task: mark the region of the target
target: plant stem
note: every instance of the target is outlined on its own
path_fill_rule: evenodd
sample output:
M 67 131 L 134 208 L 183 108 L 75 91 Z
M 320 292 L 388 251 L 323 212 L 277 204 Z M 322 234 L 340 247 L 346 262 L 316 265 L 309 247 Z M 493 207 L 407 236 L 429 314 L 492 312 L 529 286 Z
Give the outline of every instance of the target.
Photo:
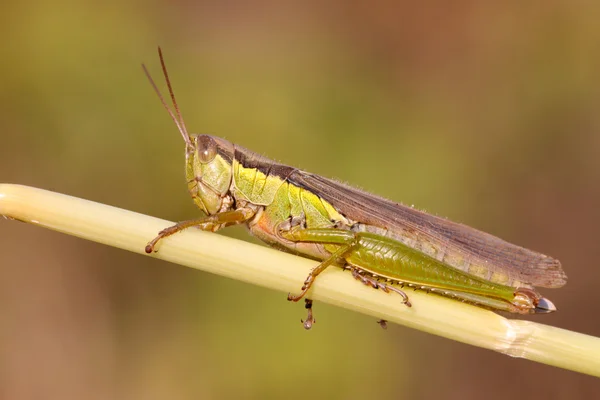
M 328 268 L 315 282 L 308 294 L 311 299 L 335 305 L 451 339 L 510 355 L 600 377 L 600 339 L 595 337 L 528 321 L 507 319 L 493 312 L 421 291 L 409 291 L 412 308 L 403 305 L 400 296 L 369 288 L 357 282 L 350 274 L 338 268 Z M 170 226 L 171 222 L 102 204 L 27 186 L 0 184 L 0 215 L 148 256 L 144 252 L 144 247 L 161 229 Z M 316 262 L 261 246 L 194 229 L 190 229 L 160 241 L 158 252 L 149 256 L 284 292 L 298 292 L 304 280 Z

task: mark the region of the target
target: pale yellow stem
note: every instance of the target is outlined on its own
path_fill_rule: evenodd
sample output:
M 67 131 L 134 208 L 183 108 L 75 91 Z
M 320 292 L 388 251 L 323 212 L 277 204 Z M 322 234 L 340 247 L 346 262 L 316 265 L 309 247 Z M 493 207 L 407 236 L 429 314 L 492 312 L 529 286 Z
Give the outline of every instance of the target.
M 600 377 L 600 339 L 595 337 L 528 321 L 506 319 L 498 314 L 452 300 L 418 291 L 409 291 L 412 308 L 404 307 L 400 297 L 371 289 L 355 281 L 350 274 L 338 268 L 329 268 L 320 275 L 309 292 L 309 298 L 349 309 L 465 343 L 497 351 L 511 356 L 524 358 Z M 147 256 L 143 251 L 146 243 L 171 222 L 94 202 L 35 188 L 18 185 L 0 184 L 0 215 L 30 223 L 86 239 L 128 250 Z M 190 229 L 160 241 L 159 252 L 150 256 L 284 292 L 297 293 L 310 270 L 317 263 L 306 259 L 219 235 Z

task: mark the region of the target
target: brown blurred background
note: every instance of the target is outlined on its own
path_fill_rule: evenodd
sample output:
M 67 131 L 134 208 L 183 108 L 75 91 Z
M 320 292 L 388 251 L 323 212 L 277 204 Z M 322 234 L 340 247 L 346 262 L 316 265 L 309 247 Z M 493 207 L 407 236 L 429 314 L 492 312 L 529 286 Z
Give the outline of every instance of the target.
M 179 103 L 191 131 L 216 134 L 288 164 L 349 182 L 370 191 L 479 228 L 561 259 L 570 282 L 561 290 L 543 290 L 557 305 L 560 312 L 532 320 L 600 337 L 600 245 L 600 3 L 584 1 L 503 2 L 433 1 L 425 3 L 380 1 L 352 5 L 306 1 L 299 5 L 275 1 L 177 2 L 105 2 L 2 2 L 0 85 L 0 182 L 28 184 L 172 220 L 188 219 L 197 215 L 183 181 L 183 142 L 142 73 L 140 62 L 146 62 L 157 80 L 161 81 L 155 45 L 163 46 Z M 316 328 L 306 333 L 299 323 L 304 307 L 286 302 L 284 293 L 274 292 L 11 221 L 0 221 L 0 399 L 143 399 L 312 398 L 351 399 L 368 398 L 592 398 L 600 389 L 595 378 L 497 354 L 398 326 L 383 331 L 371 318 L 318 303 Z M 248 238 L 242 229 L 225 233 Z

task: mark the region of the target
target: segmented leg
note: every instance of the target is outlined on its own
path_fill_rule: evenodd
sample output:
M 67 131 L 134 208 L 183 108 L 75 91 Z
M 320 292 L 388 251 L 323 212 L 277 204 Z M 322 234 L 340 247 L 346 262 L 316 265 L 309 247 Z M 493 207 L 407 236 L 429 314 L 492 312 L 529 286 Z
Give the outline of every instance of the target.
M 287 300 L 296 302 L 303 298 L 314 282 L 317 276 L 351 249 L 352 245 L 343 246 L 335 252 L 328 258 L 322 262 L 312 270 L 304 282 L 300 294 L 296 295 L 288 294 Z
M 303 321 L 301 318 L 301 322 L 306 330 L 310 330 L 311 329 L 313 324 L 317 322 L 316 321 L 313 316 L 312 307 L 313 303 L 311 299 L 305 299 L 305 307 L 307 310 L 307 319 Z
M 304 282 L 299 295 L 288 294 L 288 300 L 297 302 L 305 295 L 312 285 L 317 276 L 328 267 L 336 262 L 352 249 L 356 243 L 356 237 L 354 232 L 332 229 L 313 229 L 291 228 L 293 229 L 280 231 L 279 234 L 282 238 L 295 242 L 308 242 L 326 244 L 336 244 L 340 245 L 339 249 L 333 253 L 316 267 L 311 272 Z
M 145 252 L 149 254 L 153 252 L 157 243 L 164 238 L 186 229 L 194 226 L 206 231 L 215 231 L 219 229 L 224 225 L 238 224 L 246 221 L 254 216 L 255 211 L 249 208 L 240 208 L 240 209 L 223 212 L 198 219 L 183 221 L 178 223 L 159 232 L 157 236 L 146 245 Z
M 400 289 L 391 285 L 386 284 L 377 280 L 376 278 L 368 276 L 361 274 L 361 270 L 357 268 L 350 267 L 352 275 L 354 278 L 360 281 L 364 284 L 373 288 L 382 290 L 386 293 L 392 291 L 399 294 L 403 298 L 403 302 L 406 306 L 410 307 L 412 306 L 406 293 Z
M 300 294 L 294 297 L 290 292 L 288 295 L 288 300 L 297 301 L 301 299 L 307 292 L 318 275 L 329 266 L 352 251 L 356 245 L 358 240 L 357 234 L 348 230 L 338 229 L 295 229 L 293 228 L 279 232 L 282 237 L 288 240 L 296 242 L 309 242 L 327 244 L 335 244 L 340 245 L 340 248 L 320 264 L 313 269 L 305 281 Z M 374 278 L 367 277 L 360 274 L 360 270 L 356 268 L 350 268 L 354 277 L 363 283 L 376 289 L 380 289 L 387 293 L 391 291 L 398 293 L 403 297 L 403 303 L 410 307 L 412 307 L 407 295 L 401 290 L 390 285 L 380 282 Z M 312 314 L 312 301 L 307 299 L 305 308 L 309 311 L 307 320 L 303 322 L 305 329 L 310 329 L 314 321 Z M 378 322 L 383 329 L 387 329 L 387 321 L 382 319 Z

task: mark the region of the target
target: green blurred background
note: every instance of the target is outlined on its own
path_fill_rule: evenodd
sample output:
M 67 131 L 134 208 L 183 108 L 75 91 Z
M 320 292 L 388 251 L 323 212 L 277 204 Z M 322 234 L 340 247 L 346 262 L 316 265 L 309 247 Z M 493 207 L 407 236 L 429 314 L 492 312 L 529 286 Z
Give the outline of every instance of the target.
M 190 131 L 216 134 L 282 162 L 346 181 L 373 192 L 479 228 L 561 259 L 570 282 L 561 290 L 542 290 L 558 305 L 559 313 L 530 319 L 599 337 L 600 121 L 600 3 L 583 1 L 495 2 L 459 1 L 403 2 L 375 1 L 362 4 L 264 1 L 186 2 L 111 2 L 2 2 L 0 85 L 0 182 L 28 184 L 172 220 L 192 219 L 197 213 L 186 191 L 182 140 L 141 71 L 143 61 L 161 82 L 156 46 L 162 45 L 179 102 Z M 383 331 L 372 318 L 317 303 L 317 326 L 308 333 L 302 329 L 303 306 L 286 302 L 285 295 L 12 221 L 0 221 L 0 399 L 59 399 L 394 398 L 581 398 L 599 393 L 597 379 L 498 354 L 398 326 Z M 242 228 L 227 233 L 250 240 Z

